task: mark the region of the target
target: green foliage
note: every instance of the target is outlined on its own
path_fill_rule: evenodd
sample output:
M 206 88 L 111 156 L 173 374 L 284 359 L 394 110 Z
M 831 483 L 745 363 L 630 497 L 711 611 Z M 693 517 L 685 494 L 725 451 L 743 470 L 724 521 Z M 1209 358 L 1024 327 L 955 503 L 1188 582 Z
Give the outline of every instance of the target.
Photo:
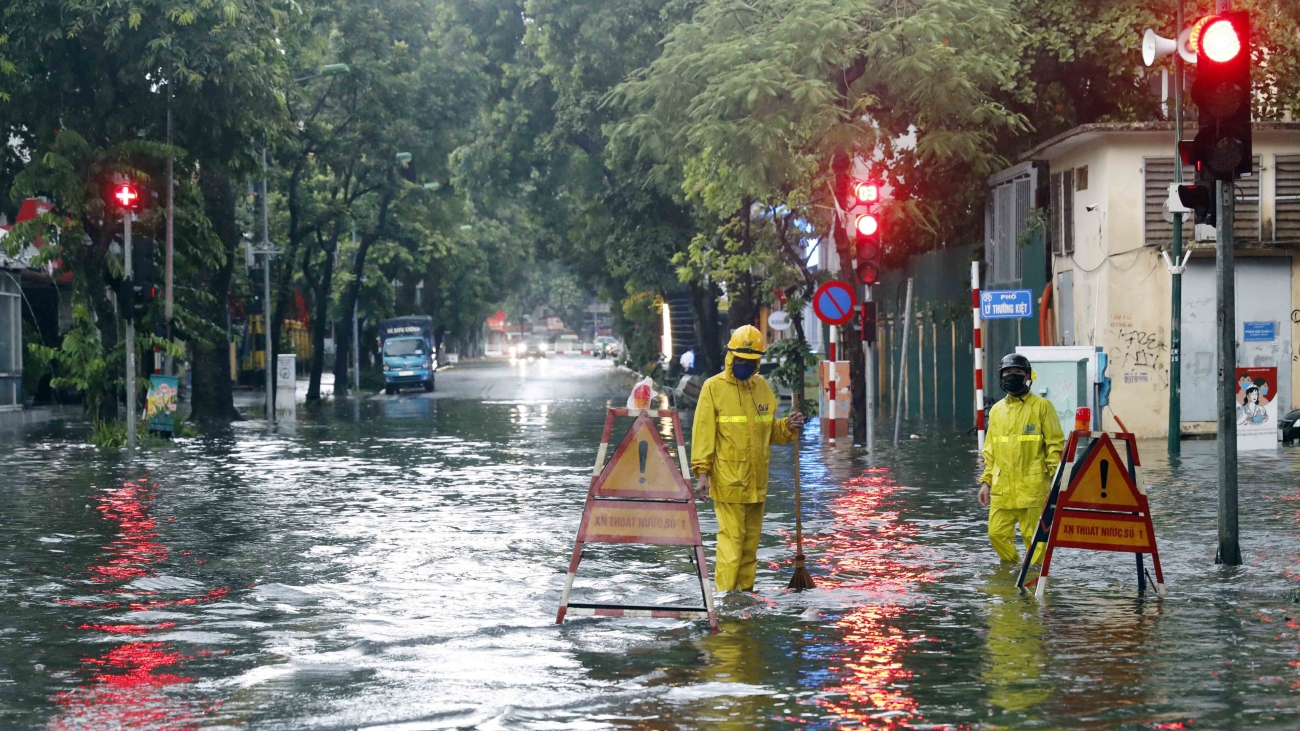
M 121 354 L 120 350 L 106 352 L 99 329 L 95 324 L 89 309 L 84 305 L 78 304 L 73 306 L 73 326 L 66 334 L 59 349 L 53 348 L 36 343 L 29 344 L 29 349 L 38 360 L 52 365 L 56 374 L 50 382 L 53 388 L 71 388 L 83 394 L 87 411 L 95 423 L 99 423 L 103 407 L 121 385 L 122 377 L 117 375 L 116 360 L 110 365 L 109 359 Z
M 113 421 L 96 421 L 92 423 L 91 443 L 102 452 L 115 452 L 127 447 L 128 428 L 126 424 Z
M 660 357 L 655 327 L 661 317 L 660 308 L 662 304 L 652 293 L 642 292 L 628 296 L 621 301 L 613 314 L 620 331 L 630 333 L 630 337 L 625 337 L 625 352 L 623 357 L 629 366 L 638 372 L 661 381 L 663 369 L 659 361 Z
M 803 395 L 805 388 L 808 369 L 815 368 L 820 360 L 819 356 L 813 352 L 802 338 L 788 338 L 775 342 L 768 350 L 769 355 L 779 361 L 779 365 L 770 374 L 771 379 L 796 394 Z M 818 405 L 816 401 L 803 400 L 800 404 L 800 411 L 810 417 L 817 415 Z

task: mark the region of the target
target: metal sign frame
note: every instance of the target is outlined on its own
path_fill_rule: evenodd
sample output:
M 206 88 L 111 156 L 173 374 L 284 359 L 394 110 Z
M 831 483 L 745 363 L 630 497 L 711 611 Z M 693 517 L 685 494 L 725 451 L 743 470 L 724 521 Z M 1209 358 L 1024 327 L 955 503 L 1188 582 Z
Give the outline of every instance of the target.
M 1042 567 L 1036 580 L 1035 594 L 1038 599 L 1044 599 L 1053 553 L 1059 547 L 1135 554 L 1139 595 L 1145 594 L 1146 582 L 1144 554 L 1151 553 L 1155 575 L 1155 591 L 1160 598 L 1167 596 L 1153 527 L 1134 434 L 1125 432 L 1071 431 L 1054 477 L 1051 488 L 1032 540 L 1027 547 L 1017 581 L 1017 587 L 1024 589 L 1035 550 L 1045 544 Z M 1073 493 L 1093 460 L 1109 445 L 1113 450 L 1113 442 L 1121 442 L 1126 446 L 1124 457 L 1127 463 L 1118 475 L 1124 486 L 1132 490 L 1137 504 L 1127 508 L 1072 500 Z M 1058 515 L 1079 519 L 1094 519 L 1133 523 L 1145 528 L 1149 546 L 1135 551 L 1133 547 L 1064 539 L 1059 534 L 1062 520 L 1057 520 Z
M 686 448 L 678 411 L 628 408 L 609 408 L 603 433 L 555 622 L 560 625 L 567 616 L 593 616 L 691 619 L 707 619 L 712 633 L 718 632 L 718 623 L 694 499 L 691 493 Z M 691 555 L 701 590 L 703 606 L 645 605 L 575 602 L 571 600 L 571 593 L 585 543 L 635 543 L 647 545 L 680 545 L 692 547 Z M 678 455 L 678 471 L 674 469 L 673 482 L 686 490 L 684 499 L 656 499 L 629 496 L 632 491 L 619 491 L 622 497 L 609 497 L 605 485 L 642 427 L 647 426 L 654 437 L 651 445 L 672 465 L 672 460 L 652 421 L 661 418 L 671 418 Z M 689 536 L 667 535 L 659 538 L 631 537 L 625 534 L 603 533 L 592 525 L 595 512 L 621 509 L 632 508 L 646 512 L 685 514 Z M 632 417 L 636 418 L 612 458 L 605 462 L 615 417 Z

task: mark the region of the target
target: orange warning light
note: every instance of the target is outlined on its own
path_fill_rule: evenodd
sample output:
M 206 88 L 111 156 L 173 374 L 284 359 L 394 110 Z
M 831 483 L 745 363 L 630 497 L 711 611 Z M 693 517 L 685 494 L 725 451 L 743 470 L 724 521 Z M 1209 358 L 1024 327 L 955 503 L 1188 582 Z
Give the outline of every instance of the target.
M 1075 422 L 1074 431 L 1085 431 L 1090 429 L 1091 416 L 1089 407 L 1078 407 L 1075 413 Z

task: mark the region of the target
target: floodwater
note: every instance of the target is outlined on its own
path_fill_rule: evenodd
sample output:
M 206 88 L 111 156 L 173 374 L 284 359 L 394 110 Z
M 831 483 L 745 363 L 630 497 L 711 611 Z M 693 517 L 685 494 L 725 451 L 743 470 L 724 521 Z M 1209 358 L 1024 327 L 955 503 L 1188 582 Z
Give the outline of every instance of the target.
M 900 451 L 823 453 L 809 427 L 802 459 L 809 565 L 819 587 L 802 595 L 786 592 L 792 554 L 791 447 L 776 449 L 756 594 L 722 596 L 720 634 L 695 621 L 578 618 L 556 627 L 555 612 L 603 422 L 606 400 L 631 384 L 605 363 L 577 357 L 541 364 L 470 366 L 440 374 L 436 399 L 414 394 L 300 409 L 294 424 L 239 423 L 229 432 L 150 450 L 131 464 L 86 448 L 80 428 L 52 429 L 0 447 L 0 729 L 351 729 L 1240 728 L 1297 729 L 1300 719 L 1300 448 L 1243 456 L 1241 467 L 1242 568 L 1215 567 L 1214 443 L 1185 442 L 1182 462 L 1171 468 L 1158 441 L 1141 446 L 1169 598 L 1137 598 L 1134 562 L 1129 554 L 1058 552 L 1047 603 L 1019 594 L 989 549 L 974 491 L 975 446 L 957 425 L 913 422 Z M 590 545 L 579 572 L 575 601 L 692 602 L 699 596 L 685 549 Z M 711 561 L 715 522 L 705 505 L 700 514 Z M 502 383 L 493 400 L 457 397 Z

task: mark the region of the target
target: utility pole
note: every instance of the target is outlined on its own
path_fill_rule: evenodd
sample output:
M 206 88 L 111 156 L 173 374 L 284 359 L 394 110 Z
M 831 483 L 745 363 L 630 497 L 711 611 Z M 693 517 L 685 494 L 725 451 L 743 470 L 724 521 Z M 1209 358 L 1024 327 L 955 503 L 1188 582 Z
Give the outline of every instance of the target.
M 133 308 L 129 307 L 125 313 L 126 319 L 126 360 L 125 364 L 127 441 L 128 457 L 133 457 L 137 438 L 136 416 L 135 357 L 135 329 Z M 133 211 L 127 206 L 123 206 L 124 244 L 124 273 L 128 283 L 127 290 L 131 289 L 131 281 L 133 273 L 131 220 Z
M 1217 182 L 1217 202 L 1216 267 L 1219 381 L 1218 386 L 1218 533 L 1219 542 L 1216 563 L 1234 566 L 1241 564 L 1238 524 L 1238 476 L 1236 430 L 1236 375 L 1234 231 L 1234 175 Z M 1216 0 L 1216 12 L 1231 11 L 1230 0 Z
M 1170 457 L 1178 457 L 1181 452 L 1181 303 L 1182 281 L 1181 261 L 1182 257 L 1183 214 L 1175 211 L 1173 223 L 1171 282 L 1170 368 L 1169 420 L 1168 425 L 1167 452 Z M 1181 52 L 1177 50 L 1173 54 L 1175 73 L 1174 84 L 1175 106 L 1175 133 L 1174 176 L 1175 184 L 1182 184 L 1183 178 L 1181 154 L 1179 149 L 1183 134 L 1183 88 L 1184 62 Z M 1175 39 L 1180 38 L 1183 25 L 1183 0 L 1177 0 Z
M 1234 183 L 1229 180 L 1217 182 L 1217 216 L 1216 267 L 1219 381 L 1218 386 L 1218 531 L 1219 545 L 1216 562 L 1228 565 L 1241 565 L 1238 525 L 1238 476 L 1236 431 L 1236 401 L 1235 282 L 1233 245 L 1234 205 Z
M 895 414 L 894 435 L 894 447 L 898 448 L 900 432 L 903 400 L 906 383 L 908 344 L 911 314 L 913 286 L 913 279 L 909 276 L 907 284 L 900 357 L 900 367 L 897 377 L 897 385 L 894 409 Z
M 360 368 L 359 353 L 359 327 L 358 320 L 360 288 L 361 283 L 359 280 L 356 286 L 357 294 L 354 298 L 354 304 L 352 316 L 352 344 L 353 366 L 353 389 L 355 394 L 360 395 L 360 379 L 359 372 Z M 356 244 L 355 223 L 353 223 L 351 234 L 353 249 L 356 252 Z
M 865 392 L 866 410 L 866 445 L 869 454 L 874 454 L 874 425 L 876 413 L 876 401 L 874 369 L 874 339 L 868 341 L 867 334 L 868 323 L 864 320 L 862 324 L 863 340 Z M 872 302 L 872 288 L 869 284 L 864 286 L 864 302 Z
M 261 182 L 262 214 L 262 235 L 261 252 L 263 256 L 263 312 L 264 338 L 266 406 L 266 418 L 269 423 L 275 421 L 274 400 L 274 352 L 271 323 L 272 313 L 270 264 L 273 251 L 269 236 L 269 202 L 267 190 L 267 153 L 265 145 L 262 149 L 262 168 L 263 176 Z

